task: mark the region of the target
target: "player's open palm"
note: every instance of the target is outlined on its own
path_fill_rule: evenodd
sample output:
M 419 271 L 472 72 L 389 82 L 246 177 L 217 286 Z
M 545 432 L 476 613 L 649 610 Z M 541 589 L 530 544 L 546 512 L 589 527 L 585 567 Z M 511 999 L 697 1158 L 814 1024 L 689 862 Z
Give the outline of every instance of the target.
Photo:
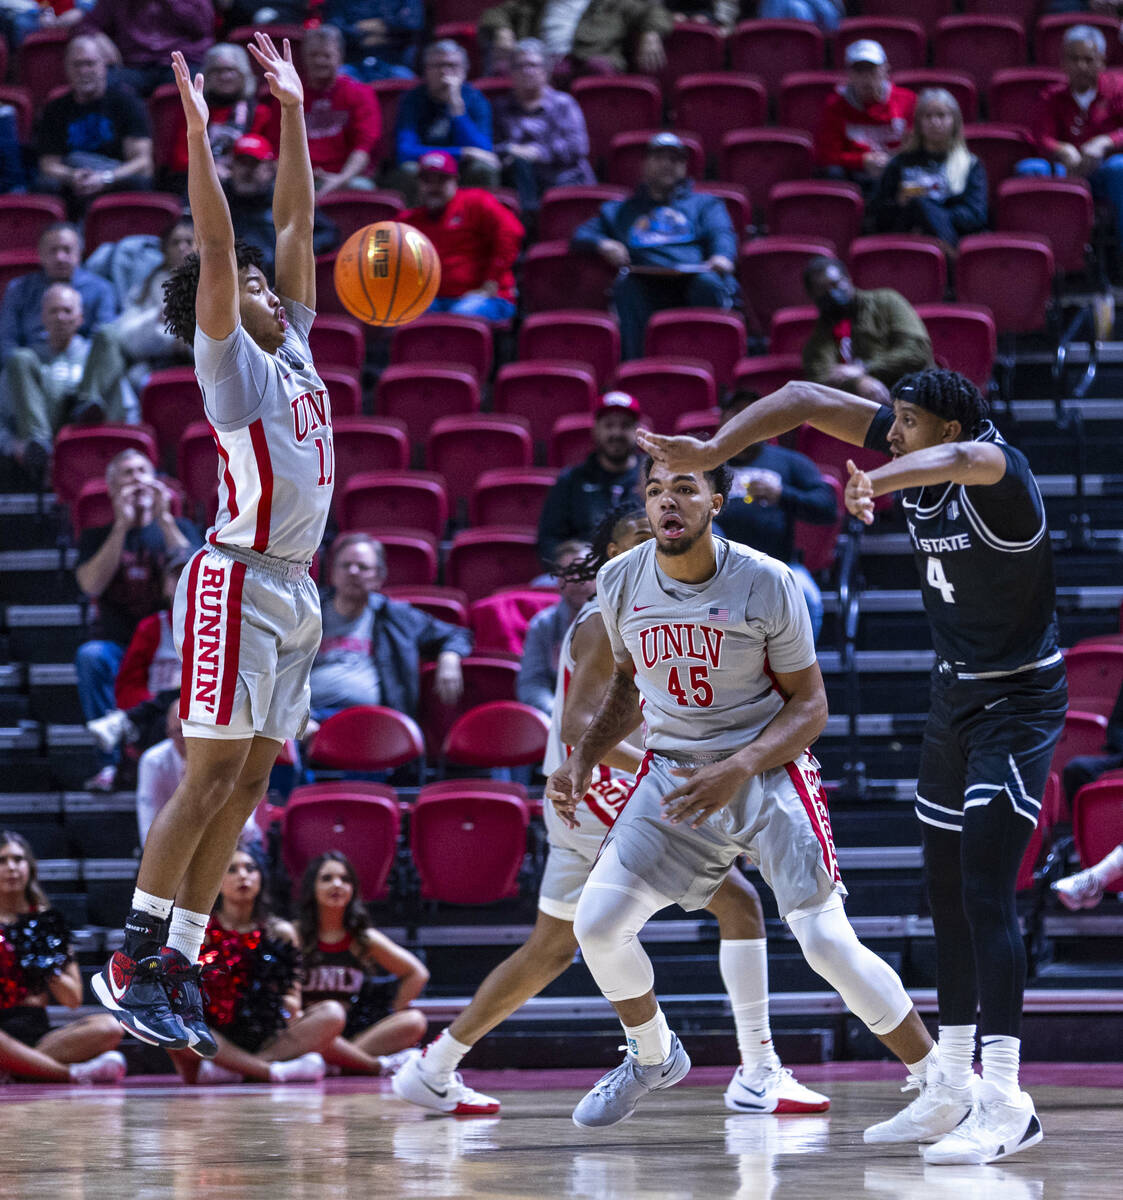
M 858 469 L 852 460 L 847 460 L 846 464 L 849 474 L 844 495 L 845 504 L 849 513 L 868 525 L 872 524 L 874 516 L 874 498 L 872 481 L 866 472 Z
M 641 427 L 637 432 L 637 446 L 652 458 L 655 464 L 674 472 L 683 473 L 713 468 L 718 462 L 711 462 L 707 453 L 708 443 L 693 437 L 660 435 Z
M 172 68 L 183 106 L 188 131 L 206 131 L 209 119 L 209 108 L 203 94 L 204 80 L 201 73 L 192 78 L 186 60 L 181 52 L 175 51 L 172 55 Z
M 254 34 L 255 42 L 248 45 L 248 50 L 263 69 L 271 93 L 283 106 L 299 104 L 303 102 L 303 86 L 293 62 L 290 43 L 287 38 L 283 40 L 283 56 L 277 49 L 270 36 L 259 31 Z

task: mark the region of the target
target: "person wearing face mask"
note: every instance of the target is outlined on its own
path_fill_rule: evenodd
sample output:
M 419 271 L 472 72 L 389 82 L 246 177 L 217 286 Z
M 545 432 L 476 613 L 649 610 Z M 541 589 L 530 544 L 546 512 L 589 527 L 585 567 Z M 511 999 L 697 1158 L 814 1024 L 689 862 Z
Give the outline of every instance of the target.
M 903 296 L 891 288 L 864 290 L 855 288 L 843 262 L 823 255 L 810 258 L 803 275 L 804 289 L 820 315 L 802 351 L 805 378 L 849 391 L 879 403 L 888 403 L 889 389 L 904 375 L 933 366 L 932 343 L 919 316 Z

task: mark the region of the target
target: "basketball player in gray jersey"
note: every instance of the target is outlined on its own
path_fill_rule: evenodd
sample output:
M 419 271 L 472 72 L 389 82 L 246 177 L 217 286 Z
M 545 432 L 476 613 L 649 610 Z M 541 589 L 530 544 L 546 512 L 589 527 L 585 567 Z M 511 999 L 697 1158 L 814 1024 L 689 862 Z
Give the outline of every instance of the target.
M 818 766 L 807 750 L 826 722 L 826 700 L 803 595 L 786 565 L 713 535 L 712 524 L 731 482 L 728 468 L 675 474 L 648 463 L 644 473 L 645 507 L 656 538 L 605 564 L 598 576 L 598 600 L 616 664 L 603 701 L 567 760 L 548 780 L 545 794 L 571 828 L 596 766 L 608 750 L 646 721 L 645 753 L 635 788 L 617 818 L 578 900 L 573 929 L 590 971 L 624 1026 L 628 1052 L 622 1065 L 603 1077 L 578 1105 L 572 1119 L 583 1128 L 608 1127 L 628 1117 L 645 1094 L 676 1084 L 689 1070 L 690 1060 L 655 1001 L 652 966 L 637 937 L 651 915 L 675 902 L 690 910 L 706 906 L 739 855 L 746 854 L 760 868 L 809 964 L 839 992 L 850 1010 L 915 1072 L 926 1070 L 933 1043 L 898 978 L 888 965 L 859 943 L 843 911 L 841 884 Z
M 272 210 L 276 229 L 276 293 L 268 284 L 253 249 L 237 244 L 207 137 L 208 112 L 201 74 L 192 81 L 182 54 L 173 54 L 173 68 L 186 119 L 189 156 L 188 187 L 198 247 L 167 283 L 165 310 L 170 330 L 195 348 L 196 371 L 219 457 L 219 512 L 214 526 L 181 577 L 173 608 L 173 626 L 183 659 L 180 713 L 186 748 L 185 778 L 148 832 L 123 946 L 92 982 L 97 998 L 138 1038 L 166 1048 L 189 1048 L 209 1058 L 218 1051 L 204 1018 L 197 960 L 212 905 L 241 828 L 264 794 L 270 769 L 284 740 L 299 733 L 308 713 L 310 668 L 320 639 L 320 605 L 307 569 L 322 536 L 331 497 L 333 465 L 330 411 L 325 390 L 311 362 L 307 338 L 315 313 L 315 269 L 312 240 L 314 186 L 303 116 L 303 90 L 286 41 L 283 54 L 260 32 L 250 49 L 281 109 L 279 159 Z

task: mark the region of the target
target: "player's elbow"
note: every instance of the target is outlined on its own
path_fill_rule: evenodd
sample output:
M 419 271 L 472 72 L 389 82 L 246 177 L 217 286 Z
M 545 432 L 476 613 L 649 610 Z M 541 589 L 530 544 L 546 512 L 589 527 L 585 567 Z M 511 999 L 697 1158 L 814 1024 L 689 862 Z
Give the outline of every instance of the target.
M 575 745 L 584 733 L 589 723 L 589 715 L 583 712 L 578 712 L 567 707 L 563 712 L 561 727 L 561 738 L 568 745 Z
M 807 739 L 809 744 L 821 736 L 826 727 L 829 714 L 826 694 L 824 689 L 820 686 L 806 696 L 803 703 L 804 714 L 808 735 Z

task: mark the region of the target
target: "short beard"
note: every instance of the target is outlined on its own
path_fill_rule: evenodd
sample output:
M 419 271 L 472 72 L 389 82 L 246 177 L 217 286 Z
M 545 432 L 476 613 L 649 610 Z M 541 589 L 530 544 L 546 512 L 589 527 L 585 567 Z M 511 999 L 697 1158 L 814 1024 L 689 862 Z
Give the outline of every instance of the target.
M 663 542 L 658 531 L 655 536 L 658 552 L 668 557 L 676 557 L 684 555 L 694 548 L 710 529 L 712 525 L 712 515 L 704 526 L 692 537 L 684 533 L 682 537 L 669 542 Z

